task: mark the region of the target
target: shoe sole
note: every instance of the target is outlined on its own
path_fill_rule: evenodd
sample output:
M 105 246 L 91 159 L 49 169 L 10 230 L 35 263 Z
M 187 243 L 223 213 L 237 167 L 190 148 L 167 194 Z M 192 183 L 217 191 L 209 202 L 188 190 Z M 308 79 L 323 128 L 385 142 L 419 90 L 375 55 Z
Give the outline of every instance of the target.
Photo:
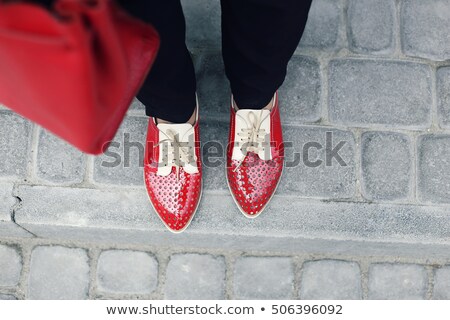
M 199 199 L 193 214 L 192 215 L 188 222 L 183 228 L 179 230 L 175 230 L 171 229 L 168 225 L 161 217 L 158 213 L 154 206 L 152 202 L 148 191 L 146 187 L 145 187 L 148 199 L 155 213 L 164 225 L 170 232 L 175 234 L 179 234 L 186 230 L 189 226 L 197 212 L 199 206 L 202 198 L 203 188 L 203 178 L 201 181 L 201 186 Z M 144 184 L 145 182 L 145 170 L 144 172 Z
M 225 168 L 225 174 L 228 188 L 233 199 L 240 212 L 247 218 L 252 219 L 254 219 L 260 215 L 271 201 L 276 192 L 280 182 L 283 175 L 284 167 L 284 160 L 280 176 L 278 181 L 273 192 L 268 201 L 261 209 L 259 212 L 253 215 L 250 215 L 245 212 L 244 211 L 239 204 L 234 195 L 231 189 L 229 182 L 228 176 L 227 165 Z

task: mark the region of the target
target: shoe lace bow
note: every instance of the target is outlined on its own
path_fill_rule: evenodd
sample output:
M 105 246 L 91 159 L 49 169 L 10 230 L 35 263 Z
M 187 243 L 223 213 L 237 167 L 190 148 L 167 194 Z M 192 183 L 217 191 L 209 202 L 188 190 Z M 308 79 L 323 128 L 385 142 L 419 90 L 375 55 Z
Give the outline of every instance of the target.
M 236 142 L 241 151 L 243 155 L 238 164 L 234 170 L 235 171 L 242 165 L 248 152 L 253 152 L 257 154 L 261 151 L 267 152 L 265 148 L 267 145 L 266 140 L 266 133 L 265 129 L 261 128 L 261 125 L 270 114 L 271 113 L 267 113 L 263 118 L 263 109 L 259 112 L 253 111 L 248 112 L 246 117 L 244 117 L 238 113 L 235 114 L 245 121 L 247 128 L 241 128 L 241 131 L 236 133 L 240 138 L 240 140 Z
M 154 147 L 158 147 L 163 144 L 167 144 L 168 147 L 167 152 L 164 153 L 162 158 L 163 166 L 170 166 L 176 168 L 177 181 L 180 177 L 179 173 L 180 171 L 180 167 L 184 167 L 189 164 L 197 168 L 196 162 L 197 158 L 194 151 L 195 147 L 193 139 L 189 139 L 189 142 L 184 142 L 180 141 L 179 135 L 180 134 L 170 129 L 164 131 L 160 130 L 167 138 L 160 141 Z

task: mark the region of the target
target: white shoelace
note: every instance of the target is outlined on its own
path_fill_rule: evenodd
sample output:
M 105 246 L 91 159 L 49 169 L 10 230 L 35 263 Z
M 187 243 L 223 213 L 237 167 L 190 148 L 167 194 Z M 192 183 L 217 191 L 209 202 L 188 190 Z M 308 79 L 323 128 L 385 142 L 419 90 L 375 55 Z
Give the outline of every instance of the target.
M 259 111 L 261 112 L 251 111 L 247 113 L 247 119 L 242 116 L 238 113 L 235 115 L 244 120 L 248 128 L 241 128 L 241 132 L 237 132 L 237 134 L 240 138 L 240 141 L 236 141 L 236 147 L 240 148 L 241 151 L 244 156 L 239 162 L 238 166 L 233 170 L 235 171 L 241 166 L 248 152 L 253 152 L 258 154 L 262 151 L 266 152 L 266 145 L 265 141 L 266 135 L 266 130 L 261 128 L 261 126 L 265 119 L 270 116 L 270 112 L 265 116 L 263 118 L 263 110 Z
M 176 172 L 177 180 L 179 180 L 179 175 L 180 167 L 186 167 L 188 164 L 197 169 L 197 165 L 196 164 L 197 158 L 195 154 L 195 144 L 193 139 L 189 139 L 189 142 L 184 142 L 180 141 L 179 134 L 173 130 L 169 129 L 165 131 L 159 130 L 161 135 L 162 134 L 168 138 L 158 141 L 160 142 L 154 146 L 158 147 L 163 144 L 167 145 L 168 147 L 167 151 L 163 153 L 162 160 L 162 165 L 166 167 L 169 166 L 176 168 Z M 188 173 L 195 173 L 191 170 L 184 170 Z

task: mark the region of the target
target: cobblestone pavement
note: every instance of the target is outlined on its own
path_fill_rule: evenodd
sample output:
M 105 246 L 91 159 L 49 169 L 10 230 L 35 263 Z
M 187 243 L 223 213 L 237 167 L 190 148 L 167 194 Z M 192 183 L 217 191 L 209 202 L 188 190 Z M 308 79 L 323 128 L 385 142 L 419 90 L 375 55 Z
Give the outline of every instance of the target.
M 14 114 L 5 107 L 0 107 L 0 293 L 0 299 L 168 298 L 173 299 L 450 299 L 450 34 L 450 0 L 314 0 L 305 34 L 289 66 L 288 77 L 280 92 L 285 140 L 293 144 L 287 148 L 287 165 L 277 193 L 264 214 L 251 222 L 239 213 L 226 187 L 223 157 L 218 142 L 225 146 L 227 136 L 229 91 L 220 56 L 220 13 L 218 0 L 185 0 L 184 4 L 188 28 L 188 39 L 197 71 L 201 118 L 201 132 L 205 160 L 204 195 L 198 212 L 189 229 L 178 236 L 166 231 L 152 210 L 143 185 L 142 158 L 147 121 L 142 104 L 134 102 L 123 124 L 109 153 L 96 158 L 84 155 L 40 128 Z M 331 150 L 340 146 L 338 157 Z
M 449 260 L 441 259 L 386 257 L 375 257 L 325 254 L 291 254 L 271 252 L 213 249 L 179 249 L 168 246 L 128 245 L 114 246 L 39 239 L 5 240 L 0 242 L 0 299 L 194 299 L 450 299 L 450 267 L 445 265 Z

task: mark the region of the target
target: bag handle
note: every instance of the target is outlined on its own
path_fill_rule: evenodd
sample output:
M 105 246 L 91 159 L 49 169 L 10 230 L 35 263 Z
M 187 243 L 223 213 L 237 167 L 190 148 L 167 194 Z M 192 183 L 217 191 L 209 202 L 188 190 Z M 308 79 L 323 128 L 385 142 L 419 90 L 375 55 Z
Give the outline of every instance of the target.
M 96 31 L 90 34 L 96 36 L 96 47 L 101 48 L 102 52 L 101 59 L 96 61 L 94 65 L 98 70 L 92 74 L 97 75 L 101 74 L 105 81 L 109 81 L 117 83 L 119 87 L 126 87 L 126 83 L 128 75 L 128 66 L 125 51 L 117 36 L 119 32 L 118 27 L 114 18 L 117 14 L 115 4 L 113 0 L 56 0 L 55 6 L 55 10 L 64 17 L 67 17 L 70 22 L 73 18 L 73 25 L 77 35 L 78 39 L 86 40 L 86 32 Z M 114 66 L 114 71 L 109 67 L 104 66 Z M 102 83 L 99 80 L 94 83 Z M 116 94 L 114 93 L 107 93 L 110 95 Z M 114 39 L 118 41 L 111 41 Z

